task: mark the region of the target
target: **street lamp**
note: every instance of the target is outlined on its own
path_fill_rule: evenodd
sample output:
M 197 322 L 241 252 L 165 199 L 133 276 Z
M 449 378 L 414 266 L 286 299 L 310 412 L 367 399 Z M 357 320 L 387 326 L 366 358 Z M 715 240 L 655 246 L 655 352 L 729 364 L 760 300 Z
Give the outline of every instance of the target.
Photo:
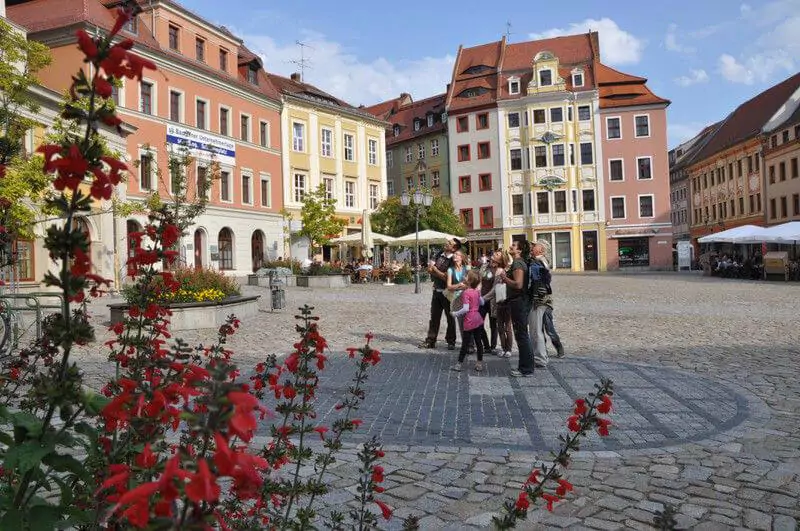
M 416 236 L 415 240 L 416 254 L 415 283 L 415 293 L 420 294 L 420 283 L 419 272 L 420 268 L 419 257 L 419 220 L 421 211 L 432 205 L 433 197 L 429 192 L 416 189 L 411 196 L 407 190 L 401 194 L 401 203 L 404 207 L 413 206 L 415 214 L 415 232 Z

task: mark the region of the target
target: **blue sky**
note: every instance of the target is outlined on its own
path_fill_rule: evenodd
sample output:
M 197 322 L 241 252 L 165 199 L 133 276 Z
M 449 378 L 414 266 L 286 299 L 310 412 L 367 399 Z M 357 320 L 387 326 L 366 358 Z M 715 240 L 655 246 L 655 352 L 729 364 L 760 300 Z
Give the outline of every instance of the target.
M 570 2 L 512 2 L 499 6 L 479 0 L 410 0 L 400 3 L 351 0 L 334 5 L 317 0 L 276 0 L 261 3 L 250 0 L 183 0 L 184 5 L 214 22 L 227 26 L 264 58 L 267 69 L 285 76 L 299 68 L 290 61 L 301 59 L 297 40 L 308 44 L 306 80 L 353 104 L 372 104 L 408 91 L 417 100 L 445 90 L 459 44 L 470 46 L 499 39 L 507 31 L 506 22 L 511 21 L 511 42 L 520 42 L 532 38 L 599 30 L 602 62 L 623 71 L 648 78 L 653 92 L 672 101 L 669 111 L 670 147 L 689 138 L 706 125 L 722 118 L 742 102 L 800 70 L 800 0 L 747 1 L 731 0 L 672 0 L 665 2 L 574 0 Z

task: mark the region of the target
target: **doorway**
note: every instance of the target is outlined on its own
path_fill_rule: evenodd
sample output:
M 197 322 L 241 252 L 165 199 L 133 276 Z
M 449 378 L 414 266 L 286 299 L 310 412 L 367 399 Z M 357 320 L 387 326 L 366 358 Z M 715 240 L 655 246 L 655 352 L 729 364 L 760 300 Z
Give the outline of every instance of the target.
M 194 236 L 194 267 L 197 269 L 201 269 L 203 267 L 205 260 L 205 232 L 201 229 L 196 229 Z
M 264 245 L 265 238 L 264 234 L 260 229 L 253 232 L 251 239 L 251 248 L 252 268 L 254 272 L 262 268 L 264 264 Z
M 584 271 L 596 271 L 598 267 L 597 235 L 597 231 L 584 231 L 582 234 L 583 252 L 584 258 Z

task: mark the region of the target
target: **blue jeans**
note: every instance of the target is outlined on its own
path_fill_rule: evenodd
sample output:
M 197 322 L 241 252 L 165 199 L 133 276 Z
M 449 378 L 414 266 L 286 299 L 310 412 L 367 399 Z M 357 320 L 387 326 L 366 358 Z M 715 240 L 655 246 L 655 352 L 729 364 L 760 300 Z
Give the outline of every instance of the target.
M 513 329 L 519 352 L 519 361 L 518 370 L 524 374 L 529 375 L 534 373 L 534 364 L 532 343 L 528 331 L 528 317 L 530 306 L 525 297 L 522 296 L 505 301 L 510 312 Z
M 553 309 L 548 306 L 545 310 L 543 318 L 543 323 L 546 334 L 549 336 L 558 353 L 562 353 L 563 347 L 560 338 L 554 326 Z

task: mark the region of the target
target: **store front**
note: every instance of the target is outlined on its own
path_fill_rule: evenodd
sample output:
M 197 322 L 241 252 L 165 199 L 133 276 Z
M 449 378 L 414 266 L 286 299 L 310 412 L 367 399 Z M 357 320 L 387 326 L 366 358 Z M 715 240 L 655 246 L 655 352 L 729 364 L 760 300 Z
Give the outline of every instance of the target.
M 618 259 L 620 268 L 633 267 L 650 267 L 650 248 L 649 244 L 650 238 L 646 237 L 638 237 L 636 238 L 620 238 L 618 241 Z
M 552 259 L 554 269 L 565 269 L 569 270 L 573 268 L 572 257 L 572 237 L 571 232 L 565 231 L 561 232 L 536 232 L 535 241 L 543 240 L 550 244 L 550 252 Z

